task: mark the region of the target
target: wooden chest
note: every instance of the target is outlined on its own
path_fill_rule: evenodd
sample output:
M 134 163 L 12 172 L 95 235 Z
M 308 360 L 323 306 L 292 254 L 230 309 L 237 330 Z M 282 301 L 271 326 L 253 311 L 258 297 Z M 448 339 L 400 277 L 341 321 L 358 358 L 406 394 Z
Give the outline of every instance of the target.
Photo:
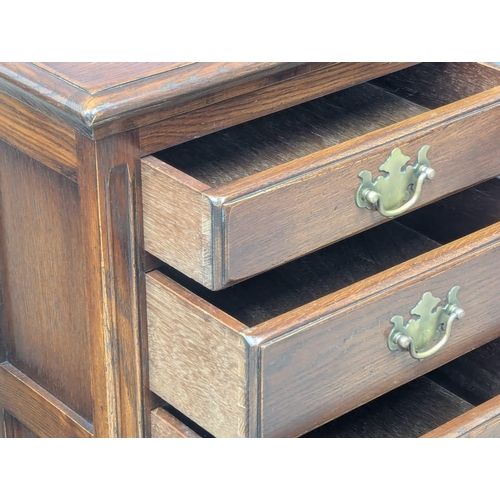
M 482 63 L 92 63 L 4 63 L 0 65 L 0 312 L 0 432 L 11 437 L 500 437 L 500 287 L 500 163 L 500 67 Z

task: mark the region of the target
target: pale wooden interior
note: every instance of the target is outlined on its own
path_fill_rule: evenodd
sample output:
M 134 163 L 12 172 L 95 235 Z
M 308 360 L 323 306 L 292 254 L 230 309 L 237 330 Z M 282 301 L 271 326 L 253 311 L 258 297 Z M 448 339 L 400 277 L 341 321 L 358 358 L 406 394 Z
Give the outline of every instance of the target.
M 162 272 L 219 309 L 246 325 L 252 327 L 280 315 L 425 253 L 443 244 L 462 237 L 500 221 L 500 180 L 494 179 L 442 200 L 437 204 L 424 207 L 405 216 L 354 236 L 221 291 L 213 292 L 208 290 L 169 266 L 160 267 Z M 451 223 L 459 219 L 458 225 Z
M 156 153 L 155 157 L 213 188 L 220 187 L 231 182 L 272 168 L 276 166 L 361 136 L 443 105 L 448 104 L 500 85 L 500 71 L 475 63 L 426 63 L 417 65 L 376 80 L 372 83 L 366 83 L 248 122 L 191 141 Z

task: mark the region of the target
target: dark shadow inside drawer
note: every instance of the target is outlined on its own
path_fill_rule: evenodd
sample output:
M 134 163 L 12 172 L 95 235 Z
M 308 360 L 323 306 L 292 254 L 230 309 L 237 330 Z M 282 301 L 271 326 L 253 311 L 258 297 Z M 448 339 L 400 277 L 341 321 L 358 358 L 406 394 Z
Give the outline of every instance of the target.
M 500 179 L 494 179 L 442 200 L 437 204 L 422 208 L 408 218 L 404 217 L 361 233 L 277 268 L 221 291 L 212 292 L 169 266 L 160 267 L 162 272 L 199 296 L 248 326 L 252 327 L 360 281 L 427 252 L 445 243 L 479 230 L 500 221 Z
M 155 157 L 213 188 L 217 188 L 236 180 L 258 173 L 366 134 L 491 88 L 500 85 L 500 72 L 473 64 L 452 64 L 426 63 L 417 65 L 369 83 L 363 84 L 257 119 L 191 141 L 154 154 Z M 449 84 L 451 78 L 455 85 Z
M 280 112 L 239 125 L 168 149 L 152 155 L 213 188 L 217 188 L 234 181 L 308 155 L 417 115 L 429 110 L 371 84 L 362 84 L 355 87 L 316 99 Z
M 497 339 L 443 366 L 427 375 L 402 386 L 374 400 L 303 436 L 309 438 L 411 438 L 420 437 L 456 418 L 496 397 L 500 394 L 500 339 Z

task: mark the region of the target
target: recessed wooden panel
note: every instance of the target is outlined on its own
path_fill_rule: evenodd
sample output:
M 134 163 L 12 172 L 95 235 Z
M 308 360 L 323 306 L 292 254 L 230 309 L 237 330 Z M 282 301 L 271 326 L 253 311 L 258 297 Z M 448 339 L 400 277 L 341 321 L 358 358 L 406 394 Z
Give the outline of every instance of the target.
M 5 437 L 10 438 L 39 438 L 39 436 L 37 435 L 22 423 L 14 417 L 7 412 L 2 413 L 4 417 L 5 433 Z
M 0 143 L 0 189 L 1 207 L 0 250 L 5 320 L 4 331 L 9 362 L 57 398 L 88 420 L 92 420 L 92 404 L 90 382 L 89 343 L 86 322 L 86 304 L 84 290 L 83 252 L 80 229 L 80 205 L 78 188 L 76 184 L 4 143 Z

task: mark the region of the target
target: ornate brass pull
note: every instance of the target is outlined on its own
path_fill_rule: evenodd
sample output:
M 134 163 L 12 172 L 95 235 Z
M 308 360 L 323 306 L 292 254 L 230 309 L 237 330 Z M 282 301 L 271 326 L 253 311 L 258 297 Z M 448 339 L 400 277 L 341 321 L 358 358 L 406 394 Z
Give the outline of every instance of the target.
M 449 292 L 447 298 L 447 304 L 443 307 L 437 305 L 441 300 L 436 298 L 429 292 L 425 292 L 421 299 L 410 313 L 420 317 L 416 319 L 410 319 L 406 325 L 403 324 L 404 320 L 402 316 L 394 316 L 391 320 L 394 326 L 388 338 L 388 346 L 390 350 L 408 350 L 411 356 L 416 359 L 422 359 L 430 357 L 440 350 L 447 342 L 451 334 L 452 326 L 456 319 L 462 319 L 465 313 L 456 297 L 460 287 L 455 285 Z M 440 340 L 431 347 L 430 346 L 441 336 Z M 444 325 L 444 333 L 441 332 Z
M 394 149 L 384 164 L 379 167 L 379 171 L 388 174 L 379 176 L 373 182 L 371 172 L 365 170 L 360 172 L 359 176 L 362 180 L 356 194 L 356 203 L 358 207 L 371 209 L 376 208 L 382 216 L 395 217 L 404 213 L 416 204 L 421 194 L 423 182 L 434 177 L 435 172 L 431 167 L 426 155 L 431 146 L 425 145 L 418 151 L 417 162 L 414 166 L 407 166 L 405 170 L 401 170 L 411 158 L 401 153 L 399 148 Z M 410 194 L 408 190 L 409 186 L 413 186 L 413 196 L 409 199 Z

